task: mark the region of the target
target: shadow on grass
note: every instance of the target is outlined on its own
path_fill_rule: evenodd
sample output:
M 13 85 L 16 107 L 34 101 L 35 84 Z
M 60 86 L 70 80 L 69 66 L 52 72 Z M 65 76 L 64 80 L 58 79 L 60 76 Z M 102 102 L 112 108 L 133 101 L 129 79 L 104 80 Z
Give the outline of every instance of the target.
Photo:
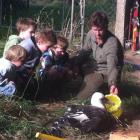
M 46 88 L 41 88 L 37 97 L 37 100 L 41 100 L 52 101 L 50 102 L 55 101 L 64 101 L 73 99 L 76 95 L 81 85 L 82 81 L 82 79 L 80 78 L 76 78 L 78 79 L 75 79 L 71 81 L 64 83 L 60 83 L 62 82 L 49 86 L 44 87 Z
M 32 81 L 28 86 L 25 92 L 23 88 L 22 90 L 23 91 L 19 93 L 19 96 L 25 95 L 23 97 L 28 100 L 36 100 L 40 102 L 51 102 L 64 101 L 73 99 L 76 95 L 77 94 L 82 82 L 82 78 L 80 77 L 77 78 L 70 81 L 63 82 L 61 81 L 57 81 L 53 82 L 49 81 L 43 83 L 39 83 L 36 81 Z
M 47 83 L 38 85 L 40 83 L 36 83 L 29 85 L 29 86 L 26 91 L 24 97 L 27 99 L 35 100 L 40 101 L 52 102 L 61 101 L 71 100 L 71 99 L 75 98 L 82 83 L 82 79 L 80 77 L 78 78 L 73 80 L 69 82 L 61 83 L 63 82 L 56 82 L 56 84 L 51 85 L 51 83 Z M 124 98 L 128 98 L 128 99 L 132 97 L 133 96 L 139 96 L 140 98 L 140 87 L 139 85 L 135 85 L 135 83 L 131 82 L 126 82 L 123 81 L 120 86 L 120 90 L 119 95 L 122 99 Z M 102 93 L 108 93 L 107 86 L 105 86 Z M 38 89 L 39 87 L 39 91 Z

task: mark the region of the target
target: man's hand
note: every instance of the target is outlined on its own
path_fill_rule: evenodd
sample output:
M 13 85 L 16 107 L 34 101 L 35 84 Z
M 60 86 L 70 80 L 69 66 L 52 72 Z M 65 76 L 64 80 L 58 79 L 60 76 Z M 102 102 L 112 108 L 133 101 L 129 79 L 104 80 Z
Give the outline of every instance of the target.
M 114 85 L 113 84 L 110 88 L 110 94 L 118 95 L 118 88 Z

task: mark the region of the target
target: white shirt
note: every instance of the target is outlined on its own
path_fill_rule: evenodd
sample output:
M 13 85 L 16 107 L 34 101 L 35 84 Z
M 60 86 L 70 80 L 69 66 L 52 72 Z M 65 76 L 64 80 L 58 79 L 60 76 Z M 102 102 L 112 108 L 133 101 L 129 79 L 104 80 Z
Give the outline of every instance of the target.
M 1 83 L 6 79 L 8 79 L 8 81 L 14 81 L 16 77 L 16 69 L 15 65 L 14 65 L 8 60 L 4 58 L 0 58 L 0 83 Z

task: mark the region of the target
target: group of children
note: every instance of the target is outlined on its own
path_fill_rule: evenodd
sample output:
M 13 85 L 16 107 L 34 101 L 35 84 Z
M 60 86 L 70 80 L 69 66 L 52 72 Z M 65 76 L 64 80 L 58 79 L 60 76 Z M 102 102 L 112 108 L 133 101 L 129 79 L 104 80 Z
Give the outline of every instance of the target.
M 19 19 L 16 25 L 19 35 L 11 35 L 6 43 L 3 54 L 3 56 L 0 60 L 0 94 L 8 96 L 13 96 L 19 87 L 24 87 L 29 80 L 32 75 L 36 72 L 40 80 L 44 82 L 47 78 L 48 77 L 53 77 L 62 79 L 66 77 L 71 77 L 73 73 L 69 66 L 69 55 L 66 51 L 68 47 L 68 41 L 65 37 L 61 36 L 56 36 L 54 32 L 52 30 L 48 30 L 44 29 L 39 31 L 35 31 L 37 30 L 37 26 L 36 22 L 29 18 L 23 18 Z M 37 67 L 39 69 L 36 71 Z

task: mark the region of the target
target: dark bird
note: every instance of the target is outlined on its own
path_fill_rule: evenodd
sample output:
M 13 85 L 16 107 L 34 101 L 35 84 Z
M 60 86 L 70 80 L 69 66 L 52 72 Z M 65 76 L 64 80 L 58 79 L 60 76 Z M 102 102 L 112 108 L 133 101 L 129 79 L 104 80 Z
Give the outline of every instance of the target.
M 104 104 L 107 100 L 102 93 L 97 92 L 95 93 L 94 93 L 91 99 L 91 105 L 72 105 L 68 107 L 66 112 L 64 116 L 60 118 L 56 121 L 54 123 L 51 130 L 52 134 L 58 136 L 63 136 L 62 132 L 61 134 L 61 129 L 68 125 L 78 129 L 81 130 L 82 133 L 97 132 L 95 133 L 103 132 L 107 132 L 113 130 L 117 127 L 117 121 L 112 115 L 112 114 L 107 111 L 104 105 Z

